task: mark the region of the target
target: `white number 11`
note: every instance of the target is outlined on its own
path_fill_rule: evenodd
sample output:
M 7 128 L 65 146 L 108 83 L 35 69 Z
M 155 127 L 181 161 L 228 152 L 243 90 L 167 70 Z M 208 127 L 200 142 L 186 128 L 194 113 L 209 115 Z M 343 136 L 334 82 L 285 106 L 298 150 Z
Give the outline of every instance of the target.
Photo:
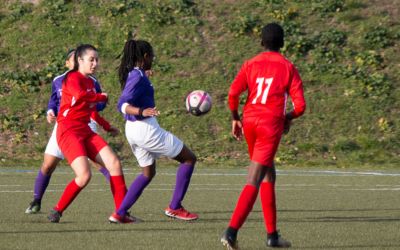
M 257 100 L 261 95 L 262 93 L 261 104 L 265 104 L 266 103 L 268 94 L 273 78 L 267 78 L 261 77 L 256 79 L 256 83 L 258 84 L 257 90 L 257 94 L 255 98 L 253 99 L 252 104 L 256 104 Z M 263 89 L 264 83 L 266 86 L 264 90 Z

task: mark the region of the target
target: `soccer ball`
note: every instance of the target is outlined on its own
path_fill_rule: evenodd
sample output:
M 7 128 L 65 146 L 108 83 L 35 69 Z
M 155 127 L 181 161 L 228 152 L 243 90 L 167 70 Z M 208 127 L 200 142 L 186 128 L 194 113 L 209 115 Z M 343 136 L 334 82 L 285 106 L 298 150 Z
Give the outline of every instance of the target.
M 189 113 L 195 116 L 198 116 L 203 115 L 210 111 L 212 104 L 212 100 L 210 95 L 206 92 L 202 90 L 195 90 L 188 94 L 186 98 L 186 108 Z

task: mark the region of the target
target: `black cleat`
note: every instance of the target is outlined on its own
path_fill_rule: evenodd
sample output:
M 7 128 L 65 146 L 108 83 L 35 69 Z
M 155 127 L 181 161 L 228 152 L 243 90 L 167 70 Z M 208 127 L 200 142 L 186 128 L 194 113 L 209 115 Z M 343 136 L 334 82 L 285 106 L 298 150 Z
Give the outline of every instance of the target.
M 231 229 L 233 228 L 229 228 L 225 230 L 221 238 L 221 242 L 227 249 L 228 250 L 239 250 L 239 248 L 237 240 L 237 230 Z
M 281 237 L 278 233 L 279 232 L 275 232 L 271 234 L 269 234 L 267 235 L 267 239 L 266 243 L 267 247 L 278 248 L 287 248 L 291 247 L 291 243 L 288 241 L 282 238 Z
M 47 217 L 48 218 L 50 222 L 54 223 L 58 223 L 59 222 L 62 215 L 60 212 L 54 209 L 52 209 Z
M 30 204 L 28 208 L 25 211 L 26 214 L 35 214 L 40 212 L 41 208 L 41 201 L 37 200 L 33 200 Z

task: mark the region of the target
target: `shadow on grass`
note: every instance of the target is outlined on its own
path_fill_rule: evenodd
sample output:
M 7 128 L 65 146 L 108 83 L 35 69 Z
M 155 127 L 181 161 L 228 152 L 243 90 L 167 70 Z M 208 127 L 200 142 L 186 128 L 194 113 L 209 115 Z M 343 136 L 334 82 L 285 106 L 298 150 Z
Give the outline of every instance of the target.
M 355 209 L 286 209 L 278 210 L 278 212 L 321 212 L 359 212 L 378 211 L 399 211 L 400 213 L 400 208 L 368 208 L 370 209 L 362 208 L 357 208 Z
M 349 217 L 343 216 L 326 216 L 322 217 L 317 217 L 295 218 L 291 219 L 285 218 L 281 218 L 280 221 L 283 222 L 330 222 L 328 223 L 335 222 L 400 222 L 400 218 L 390 217 L 365 216 L 364 217 L 358 216 L 353 216 Z
M 166 229 L 158 228 L 133 228 L 119 227 L 121 228 L 109 229 L 72 229 L 68 230 L 68 229 L 52 230 L 48 230 L 26 231 L 6 231 L 0 232 L 0 235 L 13 234 L 39 234 L 43 233 L 50 234 L 56 234 L 61 233 L 59 234 L 72 233 L 90 233 L 111 232 L 146 232 L 167 231 L 183 231 L 187 229 L 183 228 L 178 229 L 164 228 Z M 117 226 L 119 225 L 114 225 Z
M 367 244 L 363 245 L 359 244 L 351 245 L 344 245 L 326 246 L 327 245 L 321 246 L 300 246 L 302 247 L 293 246 L 296 247 L 298 249 L 368 249 L 372 248 L 377 249 L 384 249 L 391 248 L 400 249 L 400 244 L 398 244 L 397 242 L 394 244 Z

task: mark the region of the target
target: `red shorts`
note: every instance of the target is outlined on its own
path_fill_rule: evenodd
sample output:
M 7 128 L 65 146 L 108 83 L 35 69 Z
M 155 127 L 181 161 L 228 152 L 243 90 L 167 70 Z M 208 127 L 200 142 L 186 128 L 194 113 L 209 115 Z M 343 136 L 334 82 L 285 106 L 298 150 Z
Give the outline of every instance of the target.
M 243 120 L 243 125 L 244 135 L 248 145 L 248 149 L 250 160 L 261 164 L 265 166 L 272 166 L 273 161 L 278 148 L 283 131 L 284 122 L 283 119 L 275 119 L 259 117 L 244 117 Z
M 97 155 L 101 149 L 108 145 L 104 140 L 104 139 L 97 134 L 93 132 L 87 124 L 74 122 L 63 122 L 58 124 L 57 133 L 57 141 L 59 146 L 61 150 L 70 165 L 78 156 L 86 156 L 94 161 Z

